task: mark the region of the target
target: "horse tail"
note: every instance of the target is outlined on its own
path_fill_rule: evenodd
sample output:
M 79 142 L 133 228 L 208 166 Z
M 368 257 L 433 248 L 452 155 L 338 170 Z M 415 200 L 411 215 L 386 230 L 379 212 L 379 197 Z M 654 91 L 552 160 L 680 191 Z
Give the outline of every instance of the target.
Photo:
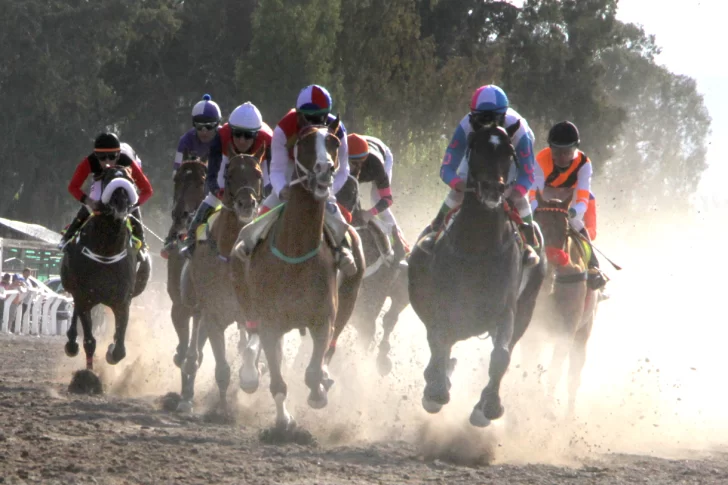
M 147 257 L 140 263 L 138 268 L 136 274 L 134 289 L 132 294 L 132 298 L 139 296 L 143 292 L 146 287 L 151 274 L 151 255 L 147 255 Z

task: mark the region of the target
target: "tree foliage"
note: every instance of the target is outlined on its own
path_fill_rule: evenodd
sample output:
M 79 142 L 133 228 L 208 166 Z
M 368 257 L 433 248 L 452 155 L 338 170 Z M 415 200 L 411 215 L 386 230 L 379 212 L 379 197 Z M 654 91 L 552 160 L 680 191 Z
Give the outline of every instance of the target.
M 501 0 L 211 0 L 200 2 L 176 0 L 0 0 L 1 97 L 3 141 L 0 145 L 3 168 L 0 180 L 0 216 L 32 220 L 60 230 L 75 205 L 65 188 L 76 164 L 89 152 L 95 134 L 113 128 L 139 151 L 156 192 L 149 207 L 166 211 L 171 195 L 171 162 L 178 137 L 190 126 L 190 108 L 208 91 L 228 115 L 236 105 L 249 100 L 258 105 L 271 126 L 294 104 L 299 89 L 310 82 L 325 85 L 334 95 L 334 107 L 351 130 L 379 136 L 394 149 L 399 172 L 412 182 L 436 178 L 442 151 L 457 121 L 467 112 L 470 95 L 480 84 L 497 83 L 507 91 L 512 104 L 536 130 L 538 148 L 544 146 L 547 129 L 561 119 L 571 119 L 581 128 L 582 146 L 595 163 L 598 175 L 620 187 L 622 198 L 656 204 L 684 200 L 694 191 L 705 164 L 710 118 L 693 79 L 673 74 L 655 62 L 660 47 L 642 28 L 616 21 L 617 0 L 527 0 L 521 9 Z

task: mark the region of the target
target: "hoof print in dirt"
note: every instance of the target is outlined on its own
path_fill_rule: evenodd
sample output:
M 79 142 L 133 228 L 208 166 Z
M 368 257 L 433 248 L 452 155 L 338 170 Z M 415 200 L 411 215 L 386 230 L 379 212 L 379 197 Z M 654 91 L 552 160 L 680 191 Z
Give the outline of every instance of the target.
M 181 396 L 175 392 L 169 392 L 159 399 L 158 403 L 163 411 L 170 412 L 175 412 L 181 400 Z
M 98 376 L 91 371 L 86 369 L 85 369 L 74 372 L 73 376 L 68 388 L 68 391 L 73 394 L 77 394 L 98 395 L 103 393 L 103 389 L 102 384 Z
M 296 426 L 285 429 L 280 427 L 273 427 L 262 430 L 259 435 L 260 441 L 265 444 L 271 444 L 275 445 L 295 443 L 296 444 L 306 446 L 315 446 L 317 443 L 316 438 L 308 431 Z
M 229 425 L 235 424 L 235 418 L 231 413 L 227 412 L 222 412 L 217 410 L 207 412 L 203 416 L 203 421 L 208 424 Z

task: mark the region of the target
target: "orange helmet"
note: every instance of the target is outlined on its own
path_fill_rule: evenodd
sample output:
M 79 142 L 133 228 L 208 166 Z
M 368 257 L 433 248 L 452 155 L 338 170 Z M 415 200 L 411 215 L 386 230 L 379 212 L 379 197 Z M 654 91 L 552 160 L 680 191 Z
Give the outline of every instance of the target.
M 369 146 L 365 138 L 357 134 L 351 134 L 347 135 L 347 139 L 349 158 L 357 159 L 366 157 L 369 153 Z

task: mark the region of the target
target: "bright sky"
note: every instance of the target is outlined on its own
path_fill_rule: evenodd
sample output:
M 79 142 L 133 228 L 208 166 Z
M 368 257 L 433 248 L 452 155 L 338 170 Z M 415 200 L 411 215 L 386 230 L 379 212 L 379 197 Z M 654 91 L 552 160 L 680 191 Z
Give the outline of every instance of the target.
M 725 92 L 728 81 L 728 63 L 724 62 L 723 50 L 725 31 L 724 20 L 728 12 L 728 3 L 724 0 L 689 0 L 678 2 L 674 0 L 620 0 L 617 17 L 622 21 L 642 24 L 646 32 L 655 35 L 657 42 L 663 49 L 658 61 L 674 72 L 687 75 L 697 80 L 699 92 L 704 95 L 704 100 L 712 118 L 712 124 L 708 160 L 710 167 L 706 172 L 701 183 L 701 194 L 725 198 L 722 181 L 728 176 L 728 165 L 723 154 L 728 147 L 728 143 L 720 136 L 728 130 L 728 97 Z

